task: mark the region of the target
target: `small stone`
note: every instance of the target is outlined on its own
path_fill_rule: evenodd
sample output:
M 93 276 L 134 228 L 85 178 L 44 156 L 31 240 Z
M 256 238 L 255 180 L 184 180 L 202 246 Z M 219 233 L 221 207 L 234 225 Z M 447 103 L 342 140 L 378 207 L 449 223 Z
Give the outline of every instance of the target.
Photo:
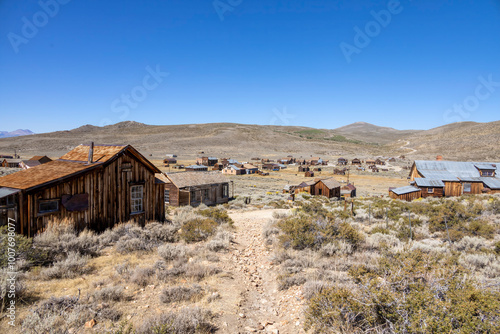
M 85 328 L 92 328 L 96 325 L 96 321 L 95 319 L 91 319 L 91 320 L 85 323 Z
M 133 315 L 127 315 L 126 319 L 127 317 L 127 320 L 131 320 L 132 316 Z
M 247 326 L 243 329 L 245 329 L 245 331 L 250 332 L 257 332 L 257 329 Z
M 300 321 L 297 321 L 296 324 L 296 326 L 300 326 Z
M 239 315 L 241 318 L 245 318 L 246 317 L 245 314 L 241 313 L 239 313 Z

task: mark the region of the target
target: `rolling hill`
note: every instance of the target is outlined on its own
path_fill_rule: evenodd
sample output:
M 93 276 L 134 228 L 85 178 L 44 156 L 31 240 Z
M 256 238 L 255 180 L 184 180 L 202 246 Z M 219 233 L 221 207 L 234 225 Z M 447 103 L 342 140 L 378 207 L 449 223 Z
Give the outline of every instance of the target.
M 244 159 L 256 156 L 275 158 L 290 154 L 306 157 L 317 155 L 328 158 L 338 156 L 355 157 L 391 156 L 405 154 L 410 159 L 432 159 L 437 155 L 443 155 L 445 159 L 480 160 L 495 160 L 499 157 L 500 122 L 484 123 L 467 122 L 451 124 L 429 130 L 398 130 L 360 122 L 335 129 L 318 129 L 295 126 L 250 125 L 246 124 L 222 123 L 175 125 L 149 125 L 128 121 L 102 127 L 87 125 L 71 130 L 0 139 L 0 153 L 11 153 L 15 148 L 23 158 L 42 153 L 57 158 L 77 145 L 93 141 L 98 144 L 131 144 L 148 157 L 161 158 L 167 153 L 176 153 L 183 159 L 194 159 L 202 150 L 206 154 Z

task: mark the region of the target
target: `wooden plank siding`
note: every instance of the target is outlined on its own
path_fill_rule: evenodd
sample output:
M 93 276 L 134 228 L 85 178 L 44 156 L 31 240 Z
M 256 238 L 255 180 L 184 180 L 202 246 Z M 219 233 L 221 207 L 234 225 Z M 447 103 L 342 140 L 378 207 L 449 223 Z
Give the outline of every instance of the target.
M 422 197 L 424 198 L 429 197 L 443 197 L 444 195 L 444 188 L 440 187 L 420 187 L 422 193 Z M 428 192 L 429 189 L 432 189 L 432 192 Z
M 400 195 L 398 195 L 395 193 L 391 191 L 389 191 L 389 194 L 390 198 L 394 199 L 398 199 L 407 201 L 411 201 L 417 199 L 421 197 L 422 193 L 421 191 L 416 191 Z

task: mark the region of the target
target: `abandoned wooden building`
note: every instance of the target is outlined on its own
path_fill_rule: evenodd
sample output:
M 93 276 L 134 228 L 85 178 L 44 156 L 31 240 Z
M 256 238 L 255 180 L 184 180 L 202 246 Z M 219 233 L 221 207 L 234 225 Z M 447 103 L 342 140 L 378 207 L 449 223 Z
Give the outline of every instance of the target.
M 349 183 L 348 184 L 341 187 L 341 196 L 345 198 L 357 197 L 356 196 L 356 188 L 353 184 Z
M 208 167 L 204 165 L 189 165 L 191 166 L 186 166 L 185 169 L 186 172 L 204 172 L 208 171 Z
M 343 166 L 343 165 L 347 165 L 348 164 L 348 160 L 342 157 L 340 158 L 338 158 L 337 164 Z
M 8 217 L 16 219 L 17 232 L 31 237 L 44 228 L 50 220 L 67 218 L 73 221 L 78 229 L 88 228 L 94 230 L 101 231 L 117 223 L 133 220 L 141 224 L 151 220 L 161 221 L 165 220 L 164 203 L 164 183 L 159 181 L 154 175 L 161 172 L 147 159 L 131 146 L 80 145 L 59 159 L 0 178 L 0 197 L 4 198 L 5 207 L 0 207 L 0 220 Z
M 427 192 L 426 196 L 459 196 L 466 194 L 496 193 L 500 192 L 500 179 L 496 173 L 497 167 L 500 163 L 482 162 L 469 162 L 447 161 L 438 160 L 436 161 L 415 161 L 411 168 L 409 176 L 411 183 L 417 185 L 421 184 L 423 188 L 429 188 L 423 191 L 423 193 Z M 443 190 L 439 191 L 441 187 L 427 187 L 424 182 L 440 186 L 443 184 Z M 431 193 L 435 191 L 438 193 Z M 425 179 L 426 181 L 420 180 Z
M 14 168 L 20 168 L 20 163 L 23 161 L 20 159 L 14 159 L 6 158 L 5 160 L 4 158 L 0 165 L 1 167 Z
M 198 165 L 204 165 L 210 167 L 214 166 L 217 162 L 218 164 L 218 158 L 214 157 L 209 157 L 203 156 L 205 157 L 201 157 L 197 158 L 196 163 Z
M 181 172 L 179 173 L 170 173 L 162 175 L 160 179 L 165 182 L 165 193 L 164 197 L 166 203 L 172 206 L 197 206 L 203 203 L 207 205 L 214 205 L 227 203 L 230 198 L 230 181 L 219 172 L 209 172 L 191 173 Z
M 403 187 L 395 188 L 390 188 L 389 190 L 389 194 L 390 198 L 395 199 L 410 201 L 420 198 L 422 192 L 420 188 L 413 186 L 407 186 Z
M 361 165 L 361 160 L 357 158 L 353 158 L 355 159 L 352 159 L 351 164 L 354 165 Z
M 323 196 L 330 198 L 340 198 L 341 194 L 341 186 L 339 182 L 333 178 L 329 178 L 319 179 L 320 178 L 312 180 L 303 182 L 296 186 L 289 188 L 293 189 L 294 193 L 298 194 L 302 192 L 306 192 L 312 195 Z
M 34 168 L 32 167 L 38 166 L 45 163 L 52 161 L 53 160 L 46 156 L 35 156 L 28 160 L 22 160 L 19 165 L 20 168 L 25 169 Z
M 298 172 L 306 172 L 310 171 L 310 170 L 309 166 L 305 165 L 300 165 L 302 166 L 298 166 Z
M 163 163 L 165 167 L 170 167 L 168 166 L 173 165 L 177 164 L 177 159 L 173 157 L 168 157 L 163 160 Z

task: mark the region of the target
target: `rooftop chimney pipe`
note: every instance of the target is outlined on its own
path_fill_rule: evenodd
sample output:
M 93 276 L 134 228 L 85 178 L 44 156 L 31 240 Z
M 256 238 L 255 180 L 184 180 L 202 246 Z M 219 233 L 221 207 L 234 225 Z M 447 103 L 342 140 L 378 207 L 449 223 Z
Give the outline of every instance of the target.
M 93 154 L 94 146 L 94 142 L 91 142 L 89 150 L 88 158 L 88 162 L 89 164 L 93 163 Z

